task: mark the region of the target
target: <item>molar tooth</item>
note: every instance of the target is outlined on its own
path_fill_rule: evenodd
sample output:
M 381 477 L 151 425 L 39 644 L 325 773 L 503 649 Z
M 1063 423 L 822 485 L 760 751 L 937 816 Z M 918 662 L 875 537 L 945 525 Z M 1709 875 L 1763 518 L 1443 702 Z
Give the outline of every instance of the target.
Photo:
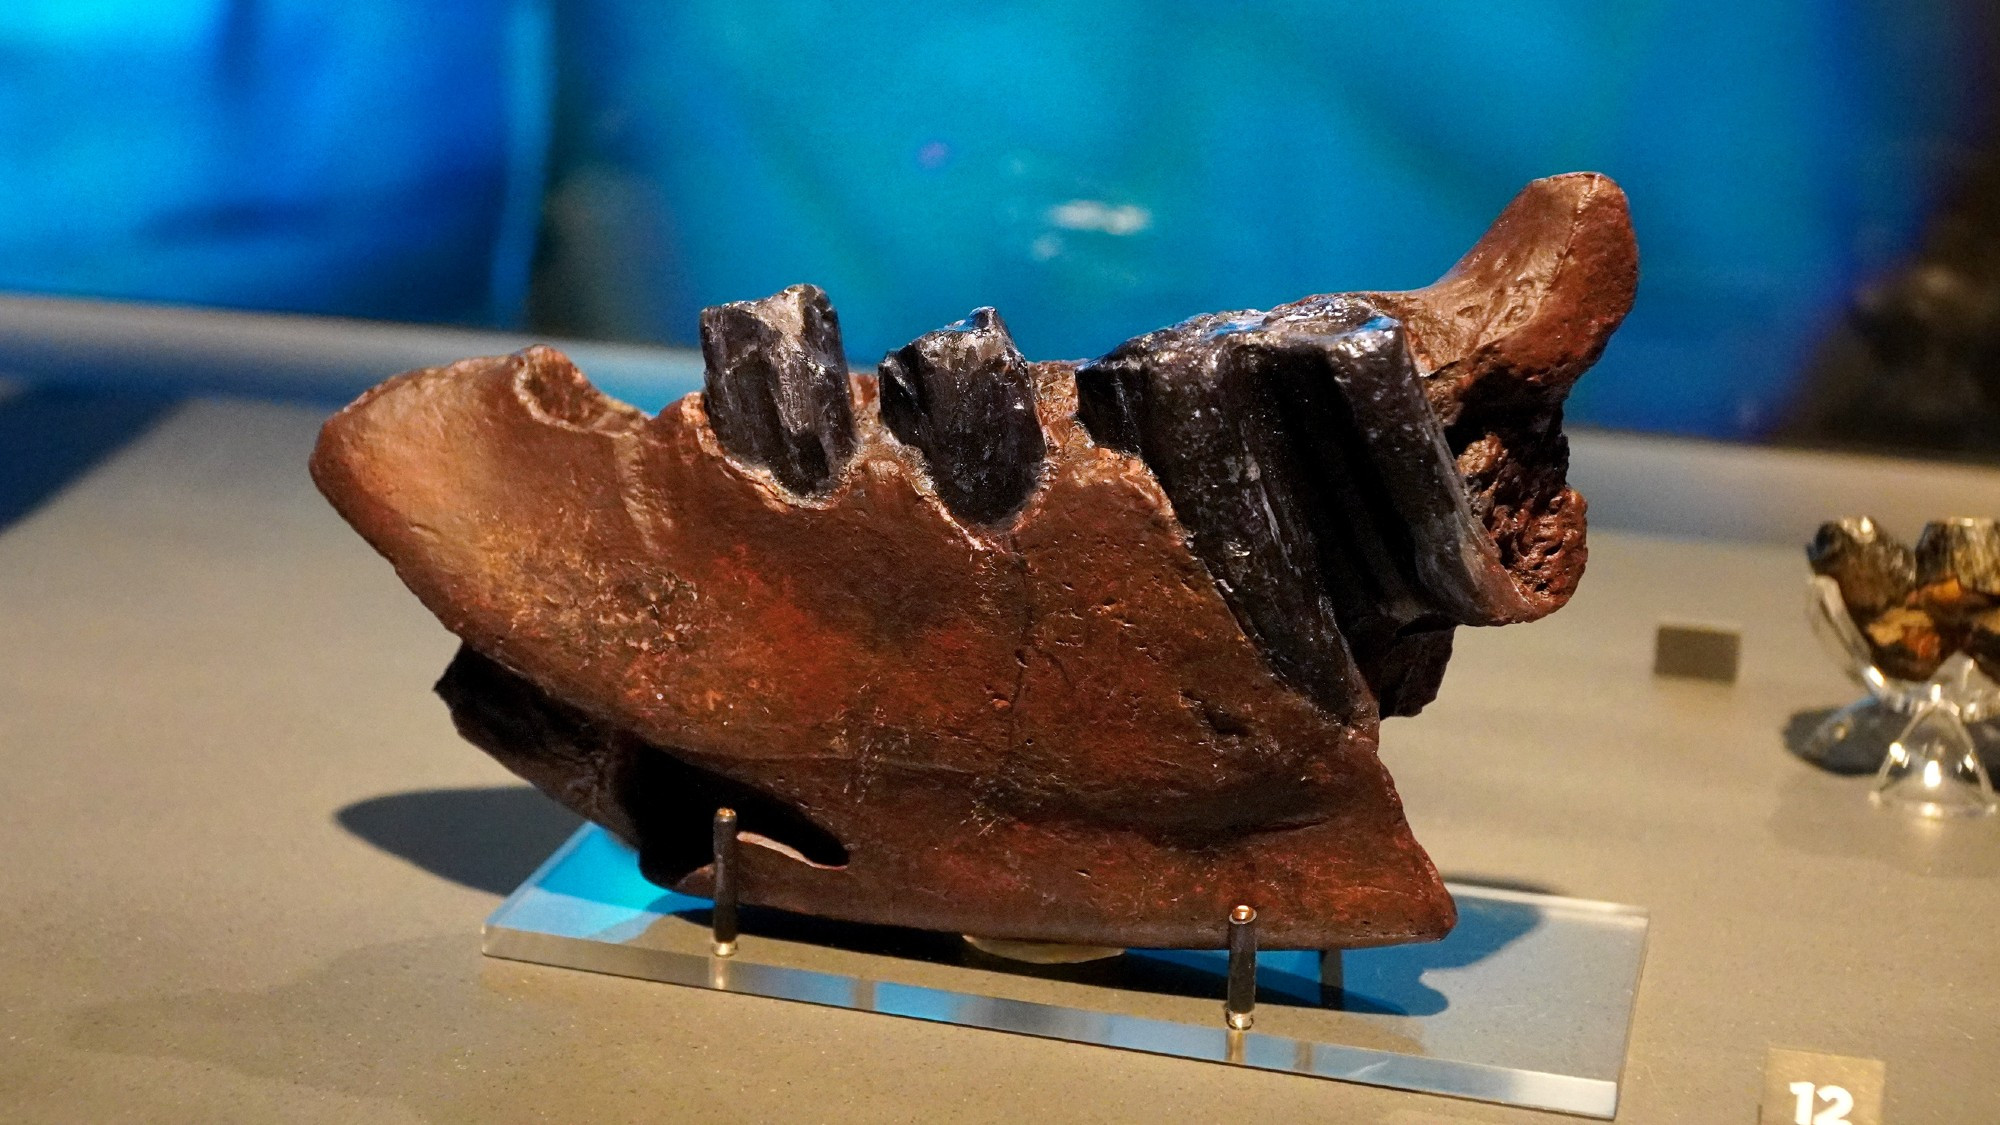
M 1337 614 L 1314 523 L 1319 514 L 1314 483 L 1287 433 L 1282 402 L 1275 396 L 1256 314 L 1218 313 L 1133 339 L 1078 372 L 1079 416 L 1099 444 L 1133 451 L 1147 463 L 1172 502 L 1176 518 L 1188 529 L 1191 545 L 1245 629 L 1280 675 L 1331 713 L 1346 718 L 1373 714 L 1374 702 Z
M 2000 598 L 2000 522 L 1990 519 L 1958 518 L 1927 524 L 1917 542 L 1914 554 L 1918 585 L 1927 586 L 1954 578 L 1965 591 Z
M 724 449 L 737 460 L 766 468 L 789 490 L 805 495 L 821 491 L 843 471 L 855 448 L 854 428 L 838 319 L 825 293 L 816 286 L 798 284 L 762 300 L 735 302 L 702 310 L 700 323 L 705 369 L 703 400 L 711 428 Z
M 880 365 L 882 417 L 893 435 L 923 452 L 936 493 L 956 516 L 977 523 L 999 523 L 1022 506 L 1037 486 L 1047 449 L 1037 413 L 1032 373 L 995 309 L 981 307 L 964 320 L 921 337 L 885 357 Z
M 1808 550 L 1808 559 L 1814 573 L 1832 578 L 1840 588 L 1844 605 L 1861 626 L 1890 607 L 1901 603 L 1917 584 L 1916 563 L 1910 549 L 1865 516 L 1823 523 Z

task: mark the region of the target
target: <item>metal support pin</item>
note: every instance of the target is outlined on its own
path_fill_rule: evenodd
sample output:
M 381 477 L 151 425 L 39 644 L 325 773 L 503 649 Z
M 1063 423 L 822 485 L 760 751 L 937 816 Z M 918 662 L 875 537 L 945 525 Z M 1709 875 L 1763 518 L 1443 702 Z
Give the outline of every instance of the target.
M 1344 969 L 1343 950 L 1336 948 L 1319 951 L 1320 998 L 1323 1006 L 1338 1008 L 1344 1005 Z
M 1253 1024 L 1256 987 L 1256 958 L 1257 952 L 1256 911 L 1248 905 L 1237 905 L 1228 917 L 1228 964 L 1225 1014 L 1228 1027 L 1233 1030 L 1246 1030 Z
M 713 885 L 714 895 L 712 915 L 713 953 L 720 958 L 734 955 L 738 934 L 738 817 L 734 809 L 724 807 L 716 810 L 713 821 Z

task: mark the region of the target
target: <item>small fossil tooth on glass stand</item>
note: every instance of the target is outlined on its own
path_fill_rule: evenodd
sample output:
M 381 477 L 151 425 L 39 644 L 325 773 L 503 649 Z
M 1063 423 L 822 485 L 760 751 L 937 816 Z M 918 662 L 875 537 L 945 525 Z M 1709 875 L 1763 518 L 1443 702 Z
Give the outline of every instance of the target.
M 1913 551 L 1864 516 L 1824 523 L 1806 552 L 1815 576 L 1808 607 L 1817 632 L 1868 696 L 1833 713 L 1808 736 L 1802 754 L 1832 768 L 1856 761 L 1878 760 L 1875 801 L 1933 817 L 1988 815 L 1996 810 L 1995 795 L 1969 726 L 1992 719 L 2000 705 L 1995 627 L 2000 627 L 2000 521 L 1958 518 L 1926 525 Z
M 840 918 L 1007 939 L 1111 947 L 1222 947 L 1233 907 L 1254 906 L 1263 947 L 1329 949 L 1437 938 L 1456 913 L 1375 752 L 1381 715 L 1413 715 L 1437 693 L 1456 626 L 1531 621 L 1564 605 L 1584 569 L 1584 502 L 1567 486 L 1561 403 L 1630 308 L 1638 265 L 1623 193 L 1605 177 L 1582 173 L 1532 182 L 1453 271 L 1425 290 L 1312 297 L 1271 310 L 1211 314 L 1128 341 L 1088 364 L 1028 362 L 990 308 L 894 351 L 873 375 L 846 372 L 833 306 L 809 285 L 703 313 L 704 389 L 652 417 L 602 396 L 563 356 L 545 347 L 396 376 L 329 420 L 311 463 L 318 486 L 464 645 L 438 687 L 462 732 L 513 770 L 634 845 L 648 879 L 694 894 L 710 893 L 711 815 L 725 805 L 739 814 L 741 901 Z

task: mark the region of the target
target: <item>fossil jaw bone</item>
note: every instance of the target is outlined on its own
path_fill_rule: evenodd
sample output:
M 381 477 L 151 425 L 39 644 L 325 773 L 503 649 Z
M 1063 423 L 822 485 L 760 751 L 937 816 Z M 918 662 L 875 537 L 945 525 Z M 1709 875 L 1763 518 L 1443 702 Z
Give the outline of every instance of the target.
M 653 879 L 701 894 L 707 810 L 727 802 L 768 846 L 743 851 L 745 899 L 792 910 L 996 937 L 1116 946 L 1220 946 L 1229 908 L 1254 903 L 1268 947 L 1354 947 L 1441 936 L 1455 915 L 1375 753 L 1380 713 L 1412 713 L 1434 695 L 1455 626 L 1531 619 L 1566 601 L 1583 566 L 1583 504 L 1563 483 L 1560 399 L 1629 306 L 1637 266 L 1620 194 L 1604 178 L 1582 174 L 1532 184 L 1466 260 L 1430 291 L 1311 298 L 1276 310 L 1202 318 L 1129 342 L 1089 365 L 1026 362 L 989 313 L 892 353 L 880 376 L 833 375 L 837 325 L 823 295 L 806 287 L 705 315 L 706 389 L 651 418 L 606 398 L 548 348 L 397 376 L 328 421 L 311 466 L 325 494 L 466 647 L 441 687 L 464 734 L 560 800 L 626 837 Z

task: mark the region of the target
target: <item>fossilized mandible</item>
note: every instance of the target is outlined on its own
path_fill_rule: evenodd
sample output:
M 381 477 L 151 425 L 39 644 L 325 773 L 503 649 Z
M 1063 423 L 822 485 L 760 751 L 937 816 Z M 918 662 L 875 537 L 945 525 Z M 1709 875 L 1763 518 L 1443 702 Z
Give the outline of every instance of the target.
M 635 845 L 649 879 L 697 894 L 708 888 L 709 815 L 723 803 L 741 812 L 745 901 L 835 917 L 1001 937 L 1118 946 L 1221 946 L 1231 906 L 1254 905 L 1267 947 L 1354 947 L 1438 937 L 1455 912 L 1375 753 L 1380 715 L 1413 714 L 1435 695 L 1456 625 L 1531 621 L 1565 603 L 1584 568 L 1584 503 L 1567 485 L 1561 402 L 1630 307 L 1638 266 L 1623 194 L 1604 176 L 1576 173 L 1531 183 L 1452 272 L 1426 290 L 1313 297 L 1272 310 L 1213 314 L 1131 340 L 1089 364 L 1027 362 L 992 309 L 917 340 L 884 359 L 878 376 L 849 374 L 827 297 L 809 286 L 703 313 L 707 386 L 653 417 L 604 397 L 559 353 L 543 348 L 395 376 L 328 421 L 311 464 L 321 490 L 464 645 L 439 687 L 463 733 L 522 776 Z

